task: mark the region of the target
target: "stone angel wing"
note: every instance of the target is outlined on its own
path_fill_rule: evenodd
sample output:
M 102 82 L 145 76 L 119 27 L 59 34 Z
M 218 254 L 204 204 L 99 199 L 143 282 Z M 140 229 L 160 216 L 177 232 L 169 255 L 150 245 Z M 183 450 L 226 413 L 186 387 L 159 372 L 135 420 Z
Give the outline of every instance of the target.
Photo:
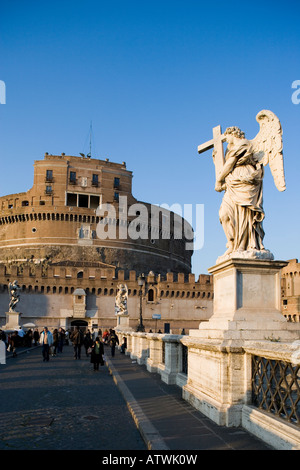
M 282 129 L 280 121 L 274 113 L 268 110 L 262 110 L 257 114 L 256 119 L 260 126 L 260 130 L 256 136 L 251 142 L 253 146 L 254 158 L 256 161 L 261 163 L 265 166 L 269 164 L 275 185 L 279 191 L 284 191 L 286 188 L 284 170 L 283 159 Z

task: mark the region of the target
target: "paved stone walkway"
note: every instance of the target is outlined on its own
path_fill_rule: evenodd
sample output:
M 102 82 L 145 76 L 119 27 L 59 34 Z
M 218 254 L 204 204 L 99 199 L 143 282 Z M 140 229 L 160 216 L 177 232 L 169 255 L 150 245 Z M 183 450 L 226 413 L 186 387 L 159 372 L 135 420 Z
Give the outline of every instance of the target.
M 181 398 L 181 390 L 176 385 L 167 385 L 162 382 L 159 375 L 149 373 L 145 366 L 141 366 L 116 350 L 115 358 L 110 356 L 110 347 L 105 347 L 106 365 L 94 372 L 88 358 L 83 353 L 81 361 L 73 359 L 73 346 L 66 346 L 62 354 L 51 358 L 48 363 L 42 362 L 41 347 L 7 360 L 7 364 L 0 366 L 0 450 L 9 449 L 46 450 L 127 450 L 144 451 L 148 449 L 153 451 L 238 450 L 271 450 L 268 446 L 241 428 L 229 428 L 218 426 L 195 409 Z
M 198 411 L 186 401 L 182 397 L 181 389 L 175 385 L 168 385 L 161 381 L 160 375 L 148 372 L 145 366 L 141 366 L 127 356 L 116 352 L 115 358 L 111 358 L 108 353 L 107 358 L 108 365 L 117 384 L 121 391 L 149 449 L 173 451 L 180 450 L 270 450 L 269 446 L 249 433 L 241 427 L 233 428 L 218 425 Z
M 6 365 L 0 365 L 0 450 L 8 449 L 29 450 L 120 450 L 124 449 L 145 450 L 146 446 L 134 422 L 119 390 L 115 385 L 107 367 L 101 367 L 99 371 L 94 372 L 88 358 L 83 354 L 81 360 L 74 360 L 72 346 L 66 346 L 62 354 L 50 358 L 49 362 L 42 362 L 41 348 L 33 349 L 29 352 L 7 359 Z

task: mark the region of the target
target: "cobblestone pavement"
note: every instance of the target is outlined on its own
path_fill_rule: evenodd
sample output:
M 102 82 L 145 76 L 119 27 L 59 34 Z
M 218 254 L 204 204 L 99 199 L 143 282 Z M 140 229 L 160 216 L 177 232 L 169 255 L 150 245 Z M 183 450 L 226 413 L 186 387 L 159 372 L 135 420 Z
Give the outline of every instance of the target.
M 145 450 L 146 446 L 134 422 L 123 398 L 106 366 L 101 367 L 99 371 L 94 372 L 83 350 L 82 360 L 74 360 L 72 346 L 65 346 L 63 353 L 51 358 L 49 362 L 43 362 L 40 348 L 34 349 L 27 353 L 9 359 L 5 365 L 0 365 L 0 450 L 113 450 Z

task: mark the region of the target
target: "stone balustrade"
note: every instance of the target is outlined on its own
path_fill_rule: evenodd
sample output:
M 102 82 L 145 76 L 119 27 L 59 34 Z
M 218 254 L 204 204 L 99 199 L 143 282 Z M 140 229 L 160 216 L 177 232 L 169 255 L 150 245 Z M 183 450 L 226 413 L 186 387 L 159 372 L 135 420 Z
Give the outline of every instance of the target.
M 300 449 L 299 405 L 295 406 L 292 421 L 282 416 L 281 412 L 274 411 L 275 405 L 287 409 L 287 403 L 278 405 L 278 401 L 269 409 L 254 402 L 254 395 L 253 384 L 255 380 L 254 359 L 261 358 L 265 361 L 273 361 L 269 368 L 271 372 L 274 368 L 274 361 L 281 362 L 283 376 L 279 379 L 286 388 L 290 387 L 294 402 L 300 399 L 299 385 L 300 340 L 289 343 L 277 341 L 273 337 L 258 341 L 245 341 L 243 345 L 238 348 L 231 348 L 230 345 L 217 346 L 215 341 L 204 341 L 194 337 L 179 335 L 137 332 L 117 330 L 119 338 L 126 337 L 127 343 L 126 354 L 140 365 L 144 365 L 150 373 L 159 373 L 162 381 L 168 384 L 175 384 L 181 388 L 183 398 L 218 424 L 228 426 L 241 426 L 278 450 Z M 220 390 L 220 394 L 209 405 L 205 403 L 205 397 L 201 395 L 201 390 L 194 386 L 195 374 L 200 373 L 209 381 L 209 371 L 204 370 L 203 351 L 207 354 L 213 354 L 215 358 L 215 367 L 220 371 L 211 383 L 211 387 L 215 394 Z M 292 382 L 291 375 L 293 366 L 295 377 Z M 274 377 L 270 377 L 270 387 Z M 264 382 L 269 379 L 265 375 Z M 270 389 L 270 396 L 274 393 Z
M 187 376 L 184 370 L 183 363 L 183 350 L 184 346 L 181 342 L 182 335 L 136 332 L 116 329 L 119 338 L 125 337 L 127 342 L 126 354 L 129 355 L 132 360 L 136 360 L 138 364 L 145 365 L 148 371 L 152 373 L 156 373 L 160 374 L 162 381 L 168 384 L 175 384 L 181 387 L 187 382 Z

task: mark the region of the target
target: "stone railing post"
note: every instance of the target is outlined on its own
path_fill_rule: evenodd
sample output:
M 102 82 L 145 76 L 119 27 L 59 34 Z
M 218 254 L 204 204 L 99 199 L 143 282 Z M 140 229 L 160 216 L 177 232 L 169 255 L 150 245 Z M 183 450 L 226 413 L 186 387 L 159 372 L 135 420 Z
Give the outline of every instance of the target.
M 146 363 L 148 371 L 154 373 L 158 372 L 158 367 L 161 362 L 162 352 L 162 346 L 161 335 L 159 334 L 153 334 L 149 333 L 148 335 L 149 345 L 149 356 Z
M 127 343 L 127 347 L 125 353 L 126 355 L 130 355 L 132 351 L 132 337 L 131 333 L 127 333 L 126 336 Z
M 131 351 L 130 355 L 131 359 L 137 359 L 138 355 L 139 339 L 138 334 L 134 332 L 131 337 Z
M 176 384 L 177 375 L 180 371 L 179 364 L 179 356 L 180 340 L 182 336 L 178 335 L 165 335 L 162 339 L 165 345 L 165 356 L 164 367 L 160 371 L 162 381 L 168 384 Z
M 146 364 L 147 359 L 149 355 L 149 350 L 147 334 L 145 333 L 138 333 L 139 337 L 138 341 L 139 343 L 139 345 L 137 359 L 138 364 L 143 365 L 141 364 Z

